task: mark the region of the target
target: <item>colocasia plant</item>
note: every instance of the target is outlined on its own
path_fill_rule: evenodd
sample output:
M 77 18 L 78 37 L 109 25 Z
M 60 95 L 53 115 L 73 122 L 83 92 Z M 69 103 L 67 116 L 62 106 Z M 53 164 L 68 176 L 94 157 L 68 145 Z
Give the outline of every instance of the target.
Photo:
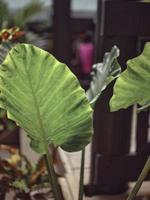
M 105 54 L 103 63 L 95 65 L 93 71 L 93 77 L 90 88 L 86 93 L 81 87 L 77 79 L 66 65 L 60 62 L 50 54 L 43 50 L 35 46 L 27 44 L 18 44 L 10 50 L 0 66 L 0 107 L 5 110 L 6 110 L 8 118 L 16 122 L 16 124 L 24 129 L 30 139 L 30 144 L 33 150 L 42 155 L 44 155 L 49 176 L 49 180 L 56 200 L 61 200 L 62 198 L 60 190 L 54 170 L 52 156 L 52 154 L 49 149 L 49 145 L 53 145 L 55 149 L 59 147 L 69 152 L 82 150 L 82 159 L 80 185 L 79 200 L 83 199 L 84 150 L 86 145 L 91 141 L 93 130 L 93 108 L 95 103 L 101 92 L 113 79 L 117 77 L 120 72 L 120 68 L 116 60 L 119 54 L 119 51 L 117 47 L 113 47 L 110 53 Z
M 132 105 L 137 104 L 139 105 L 138 111 L 145 110 L 143 109 L 149 108 L 150 104 L 150 43 L 146 43 L 146 44 L 143 51 L 139 56 L 134 58 L 127 61 L 127 69 L 123 72 L 122 72 L 120 76 L 117 80 L 114 86 L 113 96 L 112 97 L 110 101 L 110 105 L 111 111 L 116 111 L 120 109 L 125 109 Z M 135 197 L 142 183 L 146 177 L 150 170 L 150 157 L 149 157 L 134 188 L 133 189 L 128 198 L 128 200 L 133 200 Z

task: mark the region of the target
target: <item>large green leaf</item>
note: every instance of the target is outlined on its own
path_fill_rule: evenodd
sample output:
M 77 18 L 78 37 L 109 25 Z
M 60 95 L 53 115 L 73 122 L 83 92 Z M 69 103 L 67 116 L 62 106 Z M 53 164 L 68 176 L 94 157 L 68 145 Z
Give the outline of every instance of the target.
M 61 63 L 48 53 L 32 45 L 23 44 L 19 44 L 10 51 L 6 57 L 0 68 L 0 100 L 1 98 L 0 106 L 8 111 L 8 117 L 15 121 L 21 127 L 26 131 L 31 140 L 31 144 L 34 150 L 41 153 L 45 153 L 45 146 L 51 142 L 54 146 L 59 146 L 68 151 L 76 151 L 81 149 L 90 142 L 92 131 L 92 110 L 85 95 L 84 91 L 80 86 L 78 81 L 76 78 L 65 64 Z
M 119 49 L 115 46 L 113 46 L 110 52 L 106 52 L 104 56 L 103 61 L 102 63 L 94 64 L 93 66 L 93 70 L 91 74 L 92 76 L 92 80 L 89 88 L 86 93 L 87 97 L 88 98 L 92 108 L 99 97 L 102 91 L 106 88 L 109 83 L 119 76 L 121 69 L 117 61 L 117 57 L 119 56 Z
M 112 111 L 116 111 L 120 109 L 129 107 L 129 106 L 137 103 L 138 104 L 142 106 L 146 105 L 147 103 L 149 106 L 150 98 L 150 43 L 147 43 L 145 46 L 143 51 L 141 55 L 128 61 L 127 64 L 127 68 L 121 75 L 117 80 L 115 84 L 114 89 L 113 95 L 110 101 L 111 112 Z

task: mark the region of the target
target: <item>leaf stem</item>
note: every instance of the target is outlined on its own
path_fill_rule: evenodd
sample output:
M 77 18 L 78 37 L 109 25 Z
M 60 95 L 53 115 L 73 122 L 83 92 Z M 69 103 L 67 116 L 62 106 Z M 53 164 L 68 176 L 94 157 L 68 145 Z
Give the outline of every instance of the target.
M 45 156 L 44 154 L 45 160 L 45 162 L 47 167 L 48 175 L 50 183 L 51 186 L 54 194 L 55 200 L 62 200 L 62 196 L 61 195 L 60 190 L 57 179 L 54 169 L 53 164 L 52 157 L 50 153 L 49 152 L 48 147 Z
M 81 157 L 81 161 L 80 176 L 79 189 L 79 193 L 78 200 L 83 200 L 83 195 L 84 185 L 83 187 L 84 181 L 84 170 L 85 156 L 85 147 L 82 151 Z
M 143 169 L 135 185 L 133 189 L 129 195 L 127 199 L 128 200 L 134 200 L 136 196 L 136 195 L 140 188 L 142 184 L 148 173 L 150 169 L 150 156 L 149 156 Z

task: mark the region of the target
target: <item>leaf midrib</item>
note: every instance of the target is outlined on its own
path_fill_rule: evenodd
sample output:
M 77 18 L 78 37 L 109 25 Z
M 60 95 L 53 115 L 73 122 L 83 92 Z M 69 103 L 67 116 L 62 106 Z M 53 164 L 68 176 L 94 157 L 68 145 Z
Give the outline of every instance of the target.
M 27 78 L 29 82 L 29 86 L 30 85 L 33 98 L 33 102 L 37 111 L 37 119 L 38 119 L 41 130 L 40 133 L 41 131 L 43 139 L 45 146 L 46 148 L 47 145 L 47 141 L 45 135 L 46 137 L 46 135 L 43 125 L 41 118 L 41 116 L 37 100 L 36 99 L 35 91 L 34 91 L 31 80 L 30 79 L 30 75 L 26 67 L 26 64 L 25 67 L 25 71 L 27 75 Z

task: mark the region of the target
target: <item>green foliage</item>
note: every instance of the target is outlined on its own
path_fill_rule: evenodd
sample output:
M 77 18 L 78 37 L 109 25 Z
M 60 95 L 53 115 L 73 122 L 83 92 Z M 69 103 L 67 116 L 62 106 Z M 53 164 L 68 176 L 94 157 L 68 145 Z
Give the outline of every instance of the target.
M 22 33 L 18 27 L 12 27 L 14 28 L 6 29 L 2 29 L 0 32 L 0 65 L 3 62 L 7 54 L 14 45 L 15 47 L 16 42 L 18 38 L 22 37 L 22 34 L 19 33 Z M 16 124 L 12 121 L 7 118 L 6 115 L 6 111 L 5 111 L 2 109 L 0 109 L 0 132 L 9 131 L 11 131 L 15 129 L 16 128 Z
M 65 64 L 58 62 L 53 56 L 42 50 L 32 45 L 23 44 L 19 44 L 9 52 L 1 66 L 0 71 L 0 107 L 1 107 L 7 110 L 8 117 L 13 120 L 26 131 L 31 140 L 31 145 L 34 150 L 40 153 L 46 153 L 46 148 L 51 142 L 55 147 L 59 146 L 68 151 L 75 151 L 83 149 L 90 141 L 93 129 L 92 128 L 92 110 L 85 95 L 84 91 L 80 86 L 78 81 Z
M 115 83 L 113 95 L 110 101 L 110 105 L 111 111 L 116 111 L 120 109 L 125 108 L 124 109 L 134 104 L 138 104 L 145 107 L 149 106 L 150 100 L 150 43 L 146 43 L 146 44 L 143 51 L 141 55 L 128 61 L 127 64 L 127 68 L 120 76 Z
M 14 45 L 9 42 L 4 42 L 0 44 L 0 64 L 3 62 L 6 56 L 9 51 L 13 46 Z
M 14 195 L 13 199 L 37 199 L 35 195 L 38 195 L 42 197 L 38 199 L 48 199 L 44 196 L 46 195 L 47 197 L 49 193 L 53 194 L 52 189 L 48 190 L 48 175 L 46 172 L 46 168 L 45 161 L 44 157 L 41 157 L 36 164 L 36 165 L 33 166 L 25 156 L 19 153 L 19 150 L 10 146 L 4 145 L 0 145 L 0 151 L 4 153 L 1 154 L 0 161 L 0 195 L 4 193 L 4 195 L 10 191 L 13 191 Z
M 3 28 L 7 26 L 8 25 L 9 15 L 9 10 L 7 4 L 4 0 L 0 0 L 0 27 Z
M 28 21 L 36 14 L 44 10 L 44 8 L 43 3 L 39 0 L 32 0 L 21 9 L 16 12 L 16 13 L 12 15 L 10 10 L 9 9 L 7 4 L 4 0 L 0 0 L 0 28 L 8 28 L 10 24 L 14 26 L 17 26 L 21 28 L 25 26 Z
M 103 61 L 104 62 L 93 65 L 92 77 L 92 81 L 91 82 L 90 87 L 86 93 L 87 97 L 88 98 L 91 105 L 94 106 L 94 105 L 99 97 L 101 93 L 107 86 L 111 81 L 118 77 L 121 71 L 121 69 L 117 61 L 117 57 L 119 56 L 119 50 L 115 45 L 111 50 L 110 52 L 105 53 L 103 60 Z
M 26 5 L 26 6 L 16 13 L 16 14 L 13 19 L 13 22 L 15 26 L 22 27 L 27 23 L 25 22 L 29 22 L 27 21 L 36 14 L 42 11 L 44 7 L 43 8 L 43 3 L 38 0 L 33 0 Z

